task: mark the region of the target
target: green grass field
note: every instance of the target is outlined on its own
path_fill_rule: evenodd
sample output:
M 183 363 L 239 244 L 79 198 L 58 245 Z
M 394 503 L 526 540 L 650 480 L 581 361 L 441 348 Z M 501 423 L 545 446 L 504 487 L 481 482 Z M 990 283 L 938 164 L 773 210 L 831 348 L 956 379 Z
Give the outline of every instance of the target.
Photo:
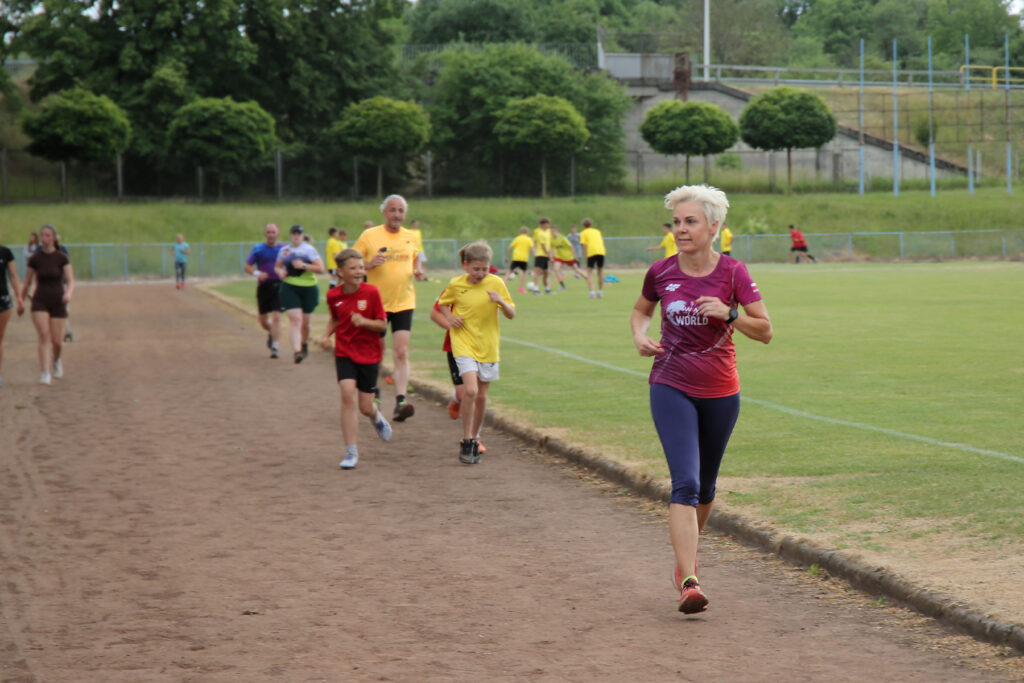
M 299 222 L 319 240 L 326 239 L 326 229 L 333 224 L 348 230 L 351 238 L 357 236 L 365 220 L 380 221 L 379 202 L 238 203 L 210 204 L 171 201 L 140 204 L 124 203 L 15 204 L 4 206 L 0 219 L 0 245 L 24 245 L 30 232 L 47 222 L 56 225 L 68 243 L 128 243 L 171 242 L 179 231 L 192 243 L 209 242 L 260 241 L 264 224 L 274 221 L 284 228 Z M 979 188 L 973 196 L 962 190 L 943 192 L 932 198 L 927 191 L 905 191 L 896 199 L 887 191 L 862 196 L 841 193 L 785 196 L 762 194 L 732 194 L 729 223 L 735 233 L 762 232 L 785 234 L 788 223 L 800 224 L 806 233 L 829 233 L 998 229 L 1020 230 L 1020 199 L 1001 188 Z M 641 195 L 561 197 L 544 200 L 527 198 L 472 199 L 411 199 L 409 217 L 421 220 L 425 238 L 473 239 L 514 237 L 520 225 L 534 226 L 538 216 L 547 215 L 563 230 L 590 216 L 607 236 L 659 236 L 661 224 L 670 219 L 659 193 Z
M 824 534 L 840 547 L 896 552 L 906 541 L 924 536 L 953 534 L 959 543 L 1006 548 L 1024 539 L 1024 343 L 1024 268 L 1019 263 L 982 263 L 863 265 L 758 265 L 752 269 L 772 318 L 776 338 L 767 346 L 736 336 L 744 407 L 723 466 L 719 499 L 791 533 Z M 582 281 L 570 281 L 570 291 L 552 296 L 514 295 L 519 309 L 515 321 L 502 321 L 502 379 L 491 389 L 492 405 L 574 443 L 587 445 L 660 477 L 668 474 L 649 414 L 646 377 L 650 361 L 635 354 L 628 325 L 629 312 L 639 292 L 642 271 L 616 273 L 623 282 L 607 285 L 604 300 L 588 300 Z M 427 318 L 428 307 L 444 285 L 434 272 L 435 281 L 417 285 L 419 301 L 412 351 L 413 373 L 447 383 L 447 368 L 440 347 L 443 334 Z M 249 301 L 253 283 L 236 281 L 222 290 Z

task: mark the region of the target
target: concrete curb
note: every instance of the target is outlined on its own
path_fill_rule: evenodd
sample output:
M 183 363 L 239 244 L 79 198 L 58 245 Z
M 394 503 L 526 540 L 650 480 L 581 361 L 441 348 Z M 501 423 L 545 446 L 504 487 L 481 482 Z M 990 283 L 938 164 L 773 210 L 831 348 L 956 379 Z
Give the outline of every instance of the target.
M 807 566 L 815 564 L 860 590 L 905 604 L 924 614 L 982 641 L 1013 648 L 1024 655 L 1024 624 L 1011 624 L 999 621 L 945 595 L 913 584 L 883 567 L 869 567 L 836 551 L 820 547 L 810 541 L 783 534 L 736 513 L 716 507 L 708 523 L 714 529 L 739 539 L 747 544 L 777 555 L 789 563 Z M 486 418 L 487 425 L 520 439 L 550 454 L 590 469 L 606 479 L 653 500 L 668 503 L 671 491 L 668 482 L 643 475 L 590 450 L 571 446 L 532 427 L 528 427 L 488 410 Z M 451 387 L 420 378 L 410 378 L 415 387 L 412 392 L 444 407 L 450 401 Z M 205 286 L 198 286 L 197 290 L 234 309 L 255 316 L 252 309 Z

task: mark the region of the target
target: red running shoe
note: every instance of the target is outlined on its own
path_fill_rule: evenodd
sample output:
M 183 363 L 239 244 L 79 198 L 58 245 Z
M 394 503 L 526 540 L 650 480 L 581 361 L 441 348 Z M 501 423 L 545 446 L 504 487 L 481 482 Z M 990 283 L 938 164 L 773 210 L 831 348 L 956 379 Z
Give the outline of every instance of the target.
M 683 586 L 679 601 L 679 605 L 678 610 L 685 614 L 693 614 L 702 612 L 707 609 L 708 599 L 702 590 L 697 580 L 691 577 L 686 580 Z
M 682 591 L 683 577 L 682 571 L 678 564 L 675 567 L 673 577 L 673 584 L 677 591 Z M 694 573 L 698 574 L 698 562 L 695 556 L 695 562 Z

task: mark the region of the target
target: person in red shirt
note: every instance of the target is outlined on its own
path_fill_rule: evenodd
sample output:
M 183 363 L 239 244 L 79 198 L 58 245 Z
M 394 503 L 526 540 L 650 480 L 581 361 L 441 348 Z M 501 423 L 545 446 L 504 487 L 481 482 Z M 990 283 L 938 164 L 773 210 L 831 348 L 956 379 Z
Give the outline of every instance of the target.
M 792 243 L 790 254 L 796 263 L 800 263 L 801 254 L 805 255 L 811 262 L 816 262 L 815 257 L 809 253 L 806 240 L 802 232 L 795 225 L 789 225 L 789 229 Z
M 665 197 L 665 207 L 673 211 L 673 232 L 678 255 L 655 262 L 648 271 L 630 320 L 634 343 L 640 355 L 654 358 L 649 379 L 651 412 L 673 480 L 669 509 L 669 530 L 676 561 L 674 581 L 680 592 L 678 611 L 689 614 L 705 611 L 709 602 L 698 581 L 696 557 L 699 533 L 710 516 L 716 492 L 717 475 L 740 408 L 740 387 L 732 338 L 735 330 L 756 341 L 769 343 L 773 329 L 758 288 L 742 262 L 712 249 L 725 220 L 729 203 L 723 191 L 704 185 L 679 187 Z M 660 342 L 647 336 L 658 303 L 661 307 Z
M 354 469 L 358 462 L 357 436 L 358 430 L 358 412 L 370 418 L 379 437 L 384 441 L 391 440 L 392 428 L 380 412 L 374 400 L 374 392 L 380 363 L 383 355 L 379 335 L 386 330 L 387 316 L 377 287 L 363 282 L 365 268 L 361 252 L 347 248 L 336 255 L 337 276 L 341 283 L 327 292 L 327 302 L 330 318 L 321 342 L 323 349 L 330 349 L 330 337 L 334 335 L 336 373 L 341 393 L 341 428 L 346 450 L 345 458 L 340 462 L 341 469 Z

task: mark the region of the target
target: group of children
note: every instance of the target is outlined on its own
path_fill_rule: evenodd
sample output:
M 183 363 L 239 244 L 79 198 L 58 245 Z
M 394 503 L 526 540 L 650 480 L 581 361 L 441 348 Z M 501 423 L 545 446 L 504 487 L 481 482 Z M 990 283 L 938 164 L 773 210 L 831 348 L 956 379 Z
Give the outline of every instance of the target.
M 499 337 L 498 310 L 509 320 L 515 316 L 515 307 L 504 281 L 492 273 L 492 249 L 482 240 L 466 245 L 459 253 L 464 275 L 452 278 L 435 302 L 430 318 L 447 331 L 444 345 L 456 390 L 448 412 L 455 420 L 461 415 L 463 436 L 459 449 L 459 461 L 465 464 L 477 464 L 486 450 L 479 438 L 486 407 L 489 384 L 499 378 Z M 336 373 L 341 393 L 341 428 L 346 451 L 339 465 L 343 469 L 354 469 L 358 463 L 357 435 L 359 413 L 369 418 L 382 441 L 391 440 L 392 428 L 380 411 L 376 399 L 378 369 L 383 357 L 381 337 L 387 328 L 387 317 L 379 289 L 365 281 L 366 270 L 362 253 L 346 247 L 333 256 L 335 286 L 326 293 L 330 319 L 320 342 L 325 350 L 334 346 Z
M 603 298 L 603 266 L 606 253 L 602 234 L 588 217 L 582 220 L 583 230 L 577 233 L 576 226 L 572 225 L 568 236 L 562 235 L 547 217 L 540 217 L 531 237 L 529 228 L 522 226 L 519 235 L 511 241 L 508 248 L 511 252 L 511 264 L 505 281 L 512 281 L 518 274 L 521 279 L 519 293 L 541 294 L 541 283 L 545 294 L 552 294 L 548 275 L 552 272 L 561 289 L 566 290 L 564 268 L 572 268 L 577 278 L 586 277 L 590 299 Z M 532 279 L 527 282 L 531 252 L 535 258 Z M 587 270 L 585 274 L 578 265 L 586 261 Z

